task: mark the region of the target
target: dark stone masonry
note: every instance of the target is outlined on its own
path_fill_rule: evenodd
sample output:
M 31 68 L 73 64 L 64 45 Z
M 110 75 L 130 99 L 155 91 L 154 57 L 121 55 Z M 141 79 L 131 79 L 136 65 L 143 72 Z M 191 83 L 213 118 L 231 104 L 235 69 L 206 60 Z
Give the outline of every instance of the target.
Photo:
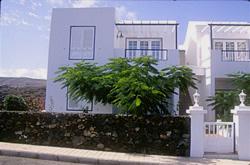
M 139 153 L 168 155 L 189 156 L 190 142 L 190 117 L 154 116 L 145 116 L 141 117 L 137 116 L 105 115 L 97 114 L 93 115 L 78 113 L 68 113 L 16 112 L 4 112 L 0 112 L 0 141 L 30 144 L 38 145 L 55 146 L 89 149 L 110 151 L 119 152 Z

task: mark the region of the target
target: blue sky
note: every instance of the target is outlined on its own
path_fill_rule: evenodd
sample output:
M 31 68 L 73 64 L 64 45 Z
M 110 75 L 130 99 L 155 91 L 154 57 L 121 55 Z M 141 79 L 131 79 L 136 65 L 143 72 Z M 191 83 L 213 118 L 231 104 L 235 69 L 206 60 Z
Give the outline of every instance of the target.
M 61 7 L 115 7 L 116 9 L 117 19 L 158 20 L 175 20 L 180 23 L 178 41 L 182 45 L 185 35 L 188 21 L 243 21 L 250 22 L 250 2 L 238 0 L 214 0 L 208 1 L 198 0 L 194 1 L 188 0 L 175 1 L 151 0 L 141 0 L 135 1 L 129 0 L 125 1 L 119 0 L 120 1 L 88 0 L 2 0 L 2 10 L 0 36 L 0 76 L 23 77 L 46 78 L 50 27 L 50 20 L 52 8 Z

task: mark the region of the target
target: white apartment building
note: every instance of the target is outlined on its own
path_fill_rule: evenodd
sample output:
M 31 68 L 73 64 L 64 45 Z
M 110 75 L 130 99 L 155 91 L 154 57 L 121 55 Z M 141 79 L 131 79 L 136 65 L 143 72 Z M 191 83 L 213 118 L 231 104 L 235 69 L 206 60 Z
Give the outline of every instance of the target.
M 208 110 L 208 114 L 206 117 L 207 120 L 214 120 L 215 116 L 214 111 L 211 111 L 211 107 L 207 107 L 208 103 L 205 101 L 209 96 L 213 96 L 217 90 L 227 90 L 231 88 L 231 82 L 227 75 L 238 72 L 250 72 L 250 23 L 246 22 L 207 22 L 193 21 L 189 22 L 185 40 L 184 44 L 186 61 L 185 63 L 192 68 L 194 72 L 197 76 L 199 81 L 197 85 L 199 92 L 201 95 L 201 105 L 205 105 Z
M 50 112 L 82 112 L 82 109 L 87 109 L 89 113 L 112 113 L 115 111 L 112 105 L 103 105 L 99 103 L 77 102 L 73 101 L 67 94 L 67 88 L 62 89 L 62 84 L 53 82 L 56 76 L 55 72 L 62 66 L 71 66 L 75 63 L 85 60 L 103 65 L 108 62 L 110 58 L 120 57 L 131 58 L 147 55 L 152 56 L 158 60 L 159 66 L 158 64 L 159 69 L 165 67 L 172 65 L 180 65 L 180 59 L 177 44 L 177 30 L 178 24 L 174 21 L 115 21 L 115 8 L 78 8 L 58 9 L 53 9 L 51 24 L 48 70 L 46 97 L 46 110 Z M 179 100 L 179 95 L 173 95 L 173 109 L 175 109 Z
M 198 79 L 197 85 L 201 98 L 201 103 L 208 111 L 207 120 L 215 120 L 215 115 L 206 101 L 209 96 L 213 96 L 217 90 L 227 90 L 231 88 L 231 82 L 227 75 L 228 74 L 239 72 L 250 72 L 250 23 L 244 22 L 211 22 L 191 21 L 188 25 L 185 41 L 183 45 L 185 52 L 178 50 L 177 41 L 177 31 L 178 23 L 175 21 L 116 21 L 114 8 L 70 8 L 58 9 L 53 9 L 51 24 L 48 71 L 46 98 L 46 110 L 53 112 L 80 112 L 84 109 L 88 109 L 87 113 L 114 113 L 115 109 L 110 105 L 103 105 L 99 103 L 77 102 L 73 101 L 67 94 L 67 88 L 62 89 L 62 84 L 53 82 L 56 76 L 55 72 L 62 66 L 73 66 L 73 64 L 84 60 L 102 65 L 108 62 L 110 58 L 120 57 L 131 58 L 147 55 L 152 56 L 158 60 L 158 69 L 173 65 L 186 65 L 192 68 Z M 173 109 L 177 109 L 179 99 L 179 95 L 173 95 Z M 185 106 L 191 105 L 191 100 L 188 98 Z M 190 96 L 195 92 L 190 88 Z

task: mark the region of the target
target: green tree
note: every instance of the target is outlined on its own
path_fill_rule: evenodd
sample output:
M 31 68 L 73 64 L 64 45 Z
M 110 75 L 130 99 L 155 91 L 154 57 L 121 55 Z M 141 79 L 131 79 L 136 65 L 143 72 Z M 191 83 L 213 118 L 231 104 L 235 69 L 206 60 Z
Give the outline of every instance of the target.
M 233 80 L 234 91 L 238 94 L 242 91 L 240 90 L 244 90 L 244 93 L 248 94 L 247 95 L 245 104 L 250 105 L 250 73 L 238 72 L 239 73 L 231 74 L 228 76 L 233 79 Z M 237 96 L 238 98 L 238 95 Z
M 144 115 L 149 113 L 154 114 L 169 114 L 169 99 L 174 93 L 174 89 L 179 88 L 183 91 L 187 91 L 188 86 L 195 87 L 193 75 L 191 69 L 184 67 L 170 67 L 159 71 L 156 69 L 157 61 L 149 57 L 148 56 L 133 59 L 119 58 L 111 59 L 110 62 L 102 66 L 98 66 L 95 64 L 91 64 L 84 61 L 76 64 L 72 67 L 61 67 L 57 73 L 58 75 L 55 81 L 62 82 L 63 86 L 61 87 L 67 87 L 70 95 L 77 100 L 86 99 L 90 101 L 94 100 L 106 104 L 113 104 L 119 109 L 121 113 L 127 113 L 139 115 Z
M 4 109 L 10 111 L 27 111 L 28 109 L 28 107 L 25 101 L 21 96 L 11 95 L 7 95 L 4 99 L 3 103 L 4 105 Z
M 223 120 L 224 121 L 231 121 L 232 119 L 232 115 L 230 112 L 230 110 L 234 108 L 234 106 L 239 104 L 239 96 L 238 96 L 242 89 L 243 91 L 244 89 L 244 93 L 248 94 L 247 95 L 245 104 L 249 105 L 250 103 L 250 73 L 237 73 L 228 75 L 232 80 L 233 84 L 233 89 L 230 91 L 217 91 L 215 95 L 208 98 L 207 101 L 212 102 L 208 105 L 213 107 L 213 111 L 214 109 L 216 112 L 216 117 Z
M 223 121 L 232 121 L 232 115 L 230 111 L 230 110 L 234 108 L 235 104 L 237 101 L 237 93 L 234 91 L 217 91 L 215 95 L 208 98 L 207 101 L 212 102 L 208 105 L 210 106 L 213 106 L 213 110 L 217 111 L 216 112 L 216 117 L 217 119 L 221 119 Z

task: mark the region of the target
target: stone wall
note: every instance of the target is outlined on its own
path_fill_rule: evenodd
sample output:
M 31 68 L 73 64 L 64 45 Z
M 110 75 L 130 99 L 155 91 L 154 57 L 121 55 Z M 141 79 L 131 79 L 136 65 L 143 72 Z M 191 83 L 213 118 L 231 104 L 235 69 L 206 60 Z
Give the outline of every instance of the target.
M 156 154 L 189 156 L 190 140 L 190 117 L 155 116 L 146 116 L 142 117 L 132 116 L 104 115 L 89 115 L 80 113 L 76 114 L 64 113 L 49 113 L 15 112 L 0 112 L 0 141 L 23 143 L 41 145 L 46 145 L 77 148 L 101 150 L 120 152 Z

